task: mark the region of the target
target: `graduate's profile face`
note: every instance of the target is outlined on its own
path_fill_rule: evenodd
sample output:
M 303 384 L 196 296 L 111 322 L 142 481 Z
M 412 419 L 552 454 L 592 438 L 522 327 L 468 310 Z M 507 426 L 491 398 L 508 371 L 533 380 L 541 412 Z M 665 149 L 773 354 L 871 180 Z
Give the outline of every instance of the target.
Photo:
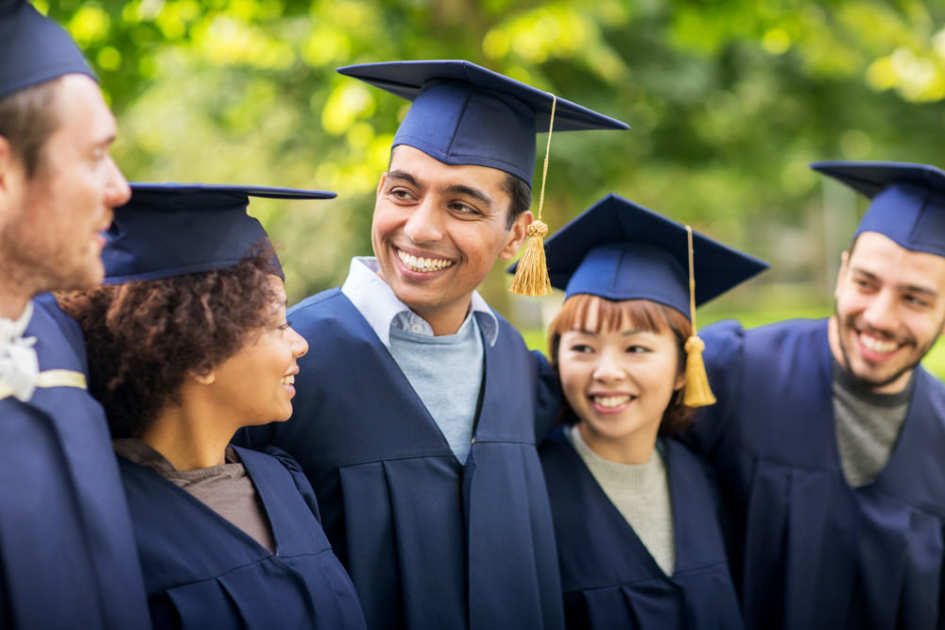
M 668 327 L 657 330 L 629 326 L 592 332 L 596 327 L 590 324 L 587 329 L 566 331 L 561 334 L 557 355 L 557 366 L 563 390 L 570 406 L 580 421 L 578 427 L 586 443 L 599 455 L 609 460 L 624 463 L 644 463 L 649 460 L 662 419 L 675 391 L 684 385 L 684 376 L 680 370 L 678 340 Z
M 235 428 L 289 419 L 293 411 L 292 400 L 295 394 L 294 379 L 299 370 L 297 360 L 308 351 L 308 343 L 286 322 L 286 301 L 283 280 L 273 274 L 270 279 L 277 300 L 267 307 L 269 311 L 267 324 L 260 329 L 249 332 L 243 345 L 237 352 L 215 368 L 204 378 L 207 392 L 233 420 Z
M 22 280 L 35 291 L 58 289 L 85 289 L 100 283 L 104 273 L 101 257 L 104 240 L 103 233 L 111 223 L 114 207 L 124 204 L 131 195 L 127 183 L 109 155 L 109 148 L 115 136 L 115 122 L 95 81 L 83 75 L 74 74 L 60 77 L 56 97 L 52 104 L 59 123 L 42 148 L 38 168 L 29 178 L 21 165 L 18 170 L 11 161 L 4 161 L 2 182 L 6 215 L 0 230 L 0 255 L 8 269 L 29 269 L 28 277 Z M 0 153 L 0 159 L 10 158 L 8 153 Z
M 932 346 L 941 332 L 945 315 L 945 258 L 931 254 L 907 250 L 885 236 L 874 232 L 865 232 L 859 236 L 851 253 L 844 253 L 835 291 L 836 313 L 829 330 L 831 348 L 835 358 L 856 378 L 880 393 L 892 393 L 900 391 L 905 387 L 913 369 Z
M 497 169 L 472 165 L 447 165 L 410 146 L 400 145 L 393 150 L 389 170 L 379 181 L 372 227 L 372 246 L 379 265 L 379 272 L 400 300 L 431 324 L 436 334 L 450 334 L 456 331 L 466 316 L 472 293 L 485 277 L 497 259 L 507 261 L 513 257 L 524 241 L 531 214 L 526 212 L 519 216 L 509 229 L 507 221 L 511 199 L 506 187 L 507 174 Z

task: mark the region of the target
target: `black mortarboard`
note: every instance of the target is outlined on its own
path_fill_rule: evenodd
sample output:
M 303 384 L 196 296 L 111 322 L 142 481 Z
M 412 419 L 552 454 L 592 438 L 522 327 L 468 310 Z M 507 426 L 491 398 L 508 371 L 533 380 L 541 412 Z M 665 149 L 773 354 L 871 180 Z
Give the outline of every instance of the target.
M 253 254 L 254 249 L 267 242 L 268 236 L 261 224 L 246 212 L 250 196 L 287 199 L 327 199 L 335 197 L 335 192 L 264 187 L 162 183 L 131 183 L 132 196 L 129 202 L 115 210 L 115 218 L 106 235 L 106 244 L 103 251 L 106 284 L 117 284 L 131 281 L 150 280 L 226 268 Z M 276 258 L 274 265 L 281 275 L 281 268 Z
M 42 15 L 26 0 L 0 0 L 0 98 L 30 86 L 54 79 L 66 74 L 79 73 L 95 78 L 94 74 L 71 37 L 62 27 Z
M 338 72 L 360 79 L 414 102 L 395 135 L 393 145 L 407 144 L 446 164 L 470 164 L 491 167 L 513 174 L 531 185 L 535 164 L 535 133 L 548 132 L 554 95 L 548 93 L 464 60 L 430 60 L 426 61 L 400 61 L 354 65 L 338 68 Z M 561 98 L 557 98 L 553 130 L 558 131 L 597 129 L 627 129 L 629 125 Z
M 904 248 L 945 257 L 945 172 L 933 166 L 920 164 L 885 162 L 824 161 L 811 164 L 812 169 L 836 179 L 873 200 L 856 230 L 855 237 L 864 232 L 875 232 L 885 235 Z

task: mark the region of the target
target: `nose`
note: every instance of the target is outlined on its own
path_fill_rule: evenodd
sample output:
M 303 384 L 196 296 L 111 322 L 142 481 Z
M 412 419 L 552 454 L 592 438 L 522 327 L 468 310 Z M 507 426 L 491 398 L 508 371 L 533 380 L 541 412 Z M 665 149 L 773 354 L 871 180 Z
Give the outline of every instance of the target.
M 427 196 L 411 213 L 404 226 L 404 233 L 414 243 L 420 244 L 436 242 L 443 238 L 442 215 L 434 200 Z
M 290 327 L 291 335 L 290 343 L 291 345 L 293 357 L 297 359 L 307 354 L 309 347 L 307 342 L 295 329 Z
M 105 197 L 106 203 L 111 209 L 126 204 L 130 198 L 131 194 L 130 188 L 124 176 L 111 157 L 108 157 L 109 171 L 108 179 L 106 183 Z
M 896 329 L 895 302 L 895 296 L 893 291 L 889 290 L 883 290 L 874 295 L 863 311 L 863 321 L 870 327 L 879 331 L 893 335 Z
M 593 374 L 594 379 L 601 382 L 611 382 L 619 380 L 625 376 L 625 372 L 616 352 L 606 347 L 600 352 L 597 364 Z

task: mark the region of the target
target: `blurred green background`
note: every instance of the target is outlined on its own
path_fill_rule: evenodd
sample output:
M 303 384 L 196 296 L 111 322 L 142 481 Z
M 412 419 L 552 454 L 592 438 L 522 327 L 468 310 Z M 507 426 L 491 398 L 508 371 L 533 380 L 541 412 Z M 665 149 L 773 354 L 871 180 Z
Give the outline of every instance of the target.
M 392 135 L 407 106 L 403 100 L 334 73 L 339 65 L 396 59 L 466 58 L 630 123 L 632 131 L 554 135 L 544 213 L 552 231 L 604 195 L 614 191 L 772 263 L 772 270 L 700 311 L 699 325 L 727 316 L 751 325 L 792 316 L 821 316 L 831 312 L 832 287 L 840 256 L 865 205 L 851 192 L 812 173 L 807 163 L 822 159 L 877 159 L 942 164 L 940 131 L 945 123 L 945 1 L 608 0 L 565 2 L 426 0 L 37 0 L 36 6 L 67 26 L 97 70 L 121 128 L 114 155 L 131 180 L 243 183 L 331 189 L 341 195 L 333 202 L 291 203 L 257 200 L 252 207 L 281 250 L 291 301 L 342 282 L 351 256 L 369 254 L 374 188 L 386 165 Z M 512 296 L 498 264 L 482 287 L 486 299 L 525 331 L 530 345 L 543 347 L 542 328 L 560 303 L 560 294 L 540 301 Z M 940 343 L 926 361 L 938 375 L 945 376 L 945 350 Z

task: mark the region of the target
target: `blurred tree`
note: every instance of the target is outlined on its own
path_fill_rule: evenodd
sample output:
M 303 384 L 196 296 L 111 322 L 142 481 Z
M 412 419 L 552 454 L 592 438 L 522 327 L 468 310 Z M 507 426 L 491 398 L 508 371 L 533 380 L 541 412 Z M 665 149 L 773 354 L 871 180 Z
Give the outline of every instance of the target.
M 334 73 L 336 65 L 393 59 L 466 58 L 629 122 L 633 131 L 555 135 L 545 210 L 552 230 L 612 190 L 773 262 L 766 279 L 738 290 L 724 303 L 774 309 L 784 302 L 827 305 L 832 274 L 823 272 L 847 238 L 853 199 L 826 188 L 806 166 L 812 160 L 840 158 L 938 162 L 945 90 L 945 3 L 915 0 L 835 0 L 815 3 L 797 0 L 605 0 L 578 2 L 423 0 L 60 0 L 36 4 L 68 27 L 94 64 L 121 123 L 117 156 L 131 179 L 239 182 L 328 188 L 340 192 L 338 201 L 306 205 L 254 202 L 254 208 L 282 247 L 292 300 L 342 281 L 351 255 L 371 253 L 369 235 L 374 187 L 387 162 L 392 135 L 407 106 L 404 101 Z M 512 310 L 501 271 L 496 268 L 484 287 L 487 299 L 503 311 Z M 824 210 L 824 199 L 839 200 Z

